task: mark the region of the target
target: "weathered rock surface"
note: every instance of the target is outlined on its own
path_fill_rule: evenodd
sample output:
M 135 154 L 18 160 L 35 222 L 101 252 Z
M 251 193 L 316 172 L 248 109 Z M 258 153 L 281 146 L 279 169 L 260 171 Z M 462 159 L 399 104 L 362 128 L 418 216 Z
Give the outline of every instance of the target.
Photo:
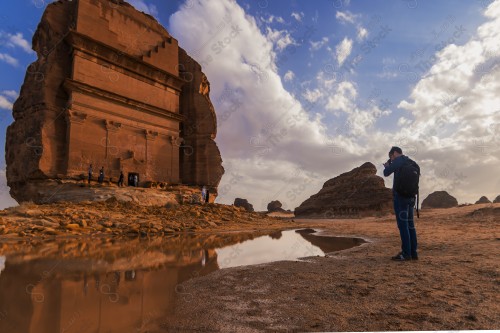
M 234 201 L 234 206 L 239 207 L 243 207 L 246 211 L 250 212 L 254 212 L 254 210 L 253 205 L 249 203 L 247 199 L 237 198 Z
M 430 208 L 446 208 L 457 207 L 458 203 L 457 199 L 452 196 L 445 191 L 435 191 L 427 196 L 422 202 L 421 209 Z
M 486 196 L 482 196 L 479 200 L 474 203 L 477 204 L 481 204 L 488 203 L 492 203 Z
M 280 201 L 276 200 L 275 201 L 271 201 L 267 206 L 267 211 L 270 212 L 284 212 L 286 211 L 282 208 L 282 204 Z
M 499 195 L 494 199 L 493 203 L 500 203 L 500 195 Z
M 87 178 L 89 165 L 93 165 L 92 184 L 96 181 L 100 169 L 104 166 L 105 180 L 112 178 L 116 181 L 123 170 L 126 185 L 130 176 L 137 175 L 140 188 L 149 183 L 184 184 L 196 187 L 204 185 L 209 189 L 211 201 L 217 197 L 217 187 L 224 172 L 219 151 L 214 140 L 216 136 L 216 121 L 215 112 L 209 97 L 209 83 L 200 66 L 179 47 L 177 41 L 151 16 L 138 11 L 128 3 L 120 0 L 55 1 L 48 5 L 33 37 L 33 48 L 37 54 L 37 60 L 29 66 L 19 97 L 13 107 L 14 122 L 7 130 L 5 154 L 7 165 L 7 179 L 12 197 L 18 201 L 50 202 L 52 193 L 44 197 L 45 189 L 54 180 L 79 180 Z M 64 193 L 68 187 L 58 189 L 58 195 Z
M 302 217 L 316 217 L 325 218 L 348 217 L 359 217 L 392 212 L 392 190 L 385 187 L 383 179 L 376 175 L 377 169 L 371 162 L 367 162 L 362 165 L 325 182 L 322 189 L 316 194 L 312 196 L 295 209 L 295 216 Z

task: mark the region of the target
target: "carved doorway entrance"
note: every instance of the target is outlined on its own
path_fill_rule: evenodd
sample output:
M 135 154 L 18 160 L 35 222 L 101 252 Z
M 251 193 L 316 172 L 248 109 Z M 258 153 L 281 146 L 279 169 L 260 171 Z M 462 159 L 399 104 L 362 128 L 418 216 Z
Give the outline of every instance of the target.
M 131 172 L 132 173 L 128 173 L 128 186 L 130 186 L 137 187 L 139 183 L 139 175 L 140 174 Z

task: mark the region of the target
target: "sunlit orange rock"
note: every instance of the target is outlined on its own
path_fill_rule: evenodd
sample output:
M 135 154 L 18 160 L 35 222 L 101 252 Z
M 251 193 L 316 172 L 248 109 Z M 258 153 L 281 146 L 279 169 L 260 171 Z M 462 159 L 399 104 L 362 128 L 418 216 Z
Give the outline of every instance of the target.
M 198 187 L 207 185 L 213 202 L 217 194 L 217 187 L 224 172 L 219 151 L 214 140 L 216 135 L 216 115 L 209 97 L 209 83 L 200 66 L 179 47 L 177 41 L 153 17 L 138 11 L 126 2 L 105 0 L 82 0 L 78 1 L 57 1 L 47 6 L 33 39 L 33 48 L 39 58 L 28 67 L 24 83 L 13 109 L 14 123 L 8 127 L 6 145 L 7 177 L 11 195 L 18 201 L 51 202 L 51 191 L 41 191 L 56 180 L 69 180 L 80 181 L 87 179 L 89 166 L 93 167 L 92 182 L 97 180 L 100 168 L 104 168 L 104 185 L 111 179 L 116 183 L 122 170 L 124 174 L 124 186 L 132 185 L 136 174 L 139 187 L 150 184 L 184 184 Z M 58 196 L 65 191 L 65 186 L 58 186 Z

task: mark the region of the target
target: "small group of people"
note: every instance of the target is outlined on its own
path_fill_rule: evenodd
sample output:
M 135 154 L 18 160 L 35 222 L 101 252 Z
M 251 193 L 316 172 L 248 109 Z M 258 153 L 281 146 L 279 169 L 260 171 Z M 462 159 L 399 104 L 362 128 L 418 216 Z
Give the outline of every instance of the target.
M 99 171 L 98 182 L 100 184 L 102 184 L 104 181 L 104 176 L 105 176 L 104 172 L 104 168 L 103 165 Z M 90 185 L 92 179 L 93 173 L 93 166 L 91 163 L 88 170 L 88 184 Z
M 138 187 L 139 183 L 138 180 L 138 176 L 139 175 L 135 174 L 130 176 L 129 179 L 129 185 L 136 187 Z M 105 175 L 104 169 L 103 165 L 99 171 L 98 182 L 99 184 L 103 184 Z M 88 170 L 88 184 L 90 185 L 93 175 L 93 166 L 91 163 Z M 124 186 L 124 174 L 121 170 L 120 175 L 117 184 L 120 188 Z

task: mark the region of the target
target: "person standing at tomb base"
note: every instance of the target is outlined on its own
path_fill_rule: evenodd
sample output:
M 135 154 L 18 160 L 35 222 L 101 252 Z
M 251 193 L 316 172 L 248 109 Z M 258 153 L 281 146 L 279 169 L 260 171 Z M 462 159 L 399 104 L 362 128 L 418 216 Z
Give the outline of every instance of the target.
M 136 175 L 134 175 L 134 187 L 138 187 L 138 176 Z
M 90 185 L 92 177 L 93 171 L 92 164 L 90 164 L 88 171 L 88 184 Z
M 118 186 L 121 187 L 123 187 L 124 180 L 124 176 L 123 171 L 121 171 L 118 182 Z
M 99 175 L 98 180 L 99 184 L 102 184 L 104 180 L 104 167 L 102 166 L 99 172 Z
M 204 203 L 205 203 L 206 199 L 207 191 L 206 186 L 203 186 L 202 188 L 201 195 L 202 199 L 201 202 Z

